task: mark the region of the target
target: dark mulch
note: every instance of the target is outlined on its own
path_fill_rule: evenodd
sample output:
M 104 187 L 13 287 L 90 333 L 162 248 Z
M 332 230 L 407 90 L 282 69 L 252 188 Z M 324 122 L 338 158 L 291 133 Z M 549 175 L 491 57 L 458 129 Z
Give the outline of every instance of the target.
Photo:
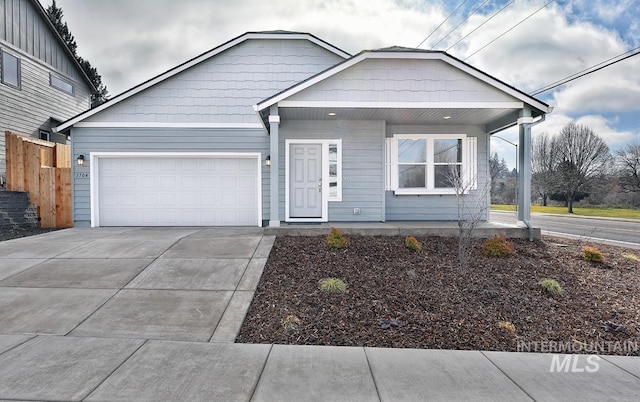
M 60 229 L 54 229 L 34 227 L 24 226 L 15 228 L 13 227 L 0 227 L 0 241 L 10 240 L 12 239 L 26 237 L 49 232 L 54 231 Z
M 343 250 L 329 250 L 324 237 L 278 237 L 273 248 L 247 316 L 236 342 L 291 344 L 516 351 L 524 345 L 534 345 L 531 350 L 555 352 L 551 347 L 530 342 L 554 341 L 575 347 L 567 352 L 589 352 L 589 348 L 610 344 L 600 354 L 640 354 L 629 349 L 629 345 L 640 345 L 640 263 L 622 255 L 629 254 L 640 256 L 640 251 L 578 241 L 546 237 L 541 241 L 513 240 L 516 253 L 504 258 L 484 256 L 478 243 L 473 253 L 471 266 L 463 273 L 457 264 L 457 238 L 417 238 L 425 246 L 421 252 L 410 252 L 404 245 L 404 237 L 349 236 L 349 245 Z M 336 276 L 347 282 L 348 292 L 344 294 L 327 294 L 318 289 L 318 280 Z M 589 263 L 581 260 L 581 249 L 587 245 L 598 247 L 605 254 L 606 264 Z M 555 278 L 565 290 L 562 296 L 550 296 L 537 285 L 542 278 Z M 377 320 L 386 316 L 397 319 L 399 327 L 383 330 Z M 609 320 L 625 326 L 622 332 L 606 332 L 599 325 Z M 297 328 L 286 330 L 281 321 L 290 314 L 300 319 Z M 515 335 L 498 326 L 500 321 L 510 321 L 516 328 Z

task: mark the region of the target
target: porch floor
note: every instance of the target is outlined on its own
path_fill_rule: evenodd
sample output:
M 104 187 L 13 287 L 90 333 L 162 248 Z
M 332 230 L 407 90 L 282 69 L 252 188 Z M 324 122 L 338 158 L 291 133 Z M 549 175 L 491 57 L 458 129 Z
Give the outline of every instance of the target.
M 452 237 L 457 236 L 458 230 L 456 221 L 391 221 L 387 222 L 336 222 L 315 224 L 281 223 L 281 227 L 264 227 L 265 235 L 315 236 L 328 234 L 333 227 L 341 230 L 348 235 L 397 236 L 429 236 Z M 500 235 L 509 238 L 529 238 L 529 230 L 525 227 L 487 222 L 480 222 L 476 228 L 473 237 L 480 238 L 490 238 L 496 235 Z M 540 228 L 533 228 L 533 239 L 541 239 L 541 234 Z

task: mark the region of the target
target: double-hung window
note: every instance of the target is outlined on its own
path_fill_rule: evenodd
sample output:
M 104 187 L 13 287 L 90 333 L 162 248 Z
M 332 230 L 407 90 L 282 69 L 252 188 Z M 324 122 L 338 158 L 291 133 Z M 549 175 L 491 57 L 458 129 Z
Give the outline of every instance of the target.
M 393 190 L 397 194 L 449 194 L 455 192 L 455 182 L 470 190 L 475 186 L 476 174 L 476 137 L 468 137 L 464 134 L 446 135 L 404 134 L 397 134 L 387 140 L 387 181 L 387 190 Z
M 18 89 L 20 89 L 20 78 L 21 72 L 20 59 L 17 57 L 3 50 L 0 50 L 1 56 L 1 81 L 2 83 Z

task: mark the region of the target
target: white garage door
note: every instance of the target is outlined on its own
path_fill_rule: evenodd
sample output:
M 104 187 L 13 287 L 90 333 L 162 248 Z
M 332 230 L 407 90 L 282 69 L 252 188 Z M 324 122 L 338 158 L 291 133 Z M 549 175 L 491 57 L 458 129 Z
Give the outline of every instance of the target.
M 98 216 L 99 226 L 259 226 L 259 198 L 258 157 L 217 157 L 172 157 L 98 158 Z

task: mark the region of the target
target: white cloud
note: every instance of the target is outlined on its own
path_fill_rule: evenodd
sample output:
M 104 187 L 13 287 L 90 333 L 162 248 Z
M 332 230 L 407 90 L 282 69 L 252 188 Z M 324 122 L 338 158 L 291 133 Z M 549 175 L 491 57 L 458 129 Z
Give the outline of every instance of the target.
M 97 67 L 112 96 L 247 31 L 284 29 L 310 32 L 352 54 L 364 49 L 396 45 L 414 47 L 450 14 L 451 8 L 444 10 L 444 1 L 427 3 L 421 0 L 328 0 L 320 2 L 310 0 L 290 1 L 235 0 L 230 2 L 191 0 L 57 0 L 78 43 L 78 52 Z M 474 66 L 525 91 L 537 89 L 630 49 L 617 31 L 597 25 L 601 21 L 613 21 L 623 13 L 638 16 L 632 0 L 607 1 L 592 2 L 572 1 L 563 4 L 553 3 L 467 61 Z M 604 118 L 617 112 L 637 110 L 640 101 L 640 55 L 578 80 L 547 94 L 555 110 L 543 125 L 551 132 L 559 130 L 573 116 L 594 125 L 595 132 L 606 134 L 606 140 L 611 146 L 640 133 L 615 129 L 620 123 Z M 463 59 L 545 4 L 544 0 L 518 0 L 450 52 Z M 451 44 L 484 22 L 500 5 L 492 2 L 462 25 L 447 41 Z M 463 19 L 461 12 L 445 24 L 432 39 L 445 34 Z M 631 25 L 631 32 L 640 31 L 637 19 Z M 42 0 L 45 8 L 52 0 Z

